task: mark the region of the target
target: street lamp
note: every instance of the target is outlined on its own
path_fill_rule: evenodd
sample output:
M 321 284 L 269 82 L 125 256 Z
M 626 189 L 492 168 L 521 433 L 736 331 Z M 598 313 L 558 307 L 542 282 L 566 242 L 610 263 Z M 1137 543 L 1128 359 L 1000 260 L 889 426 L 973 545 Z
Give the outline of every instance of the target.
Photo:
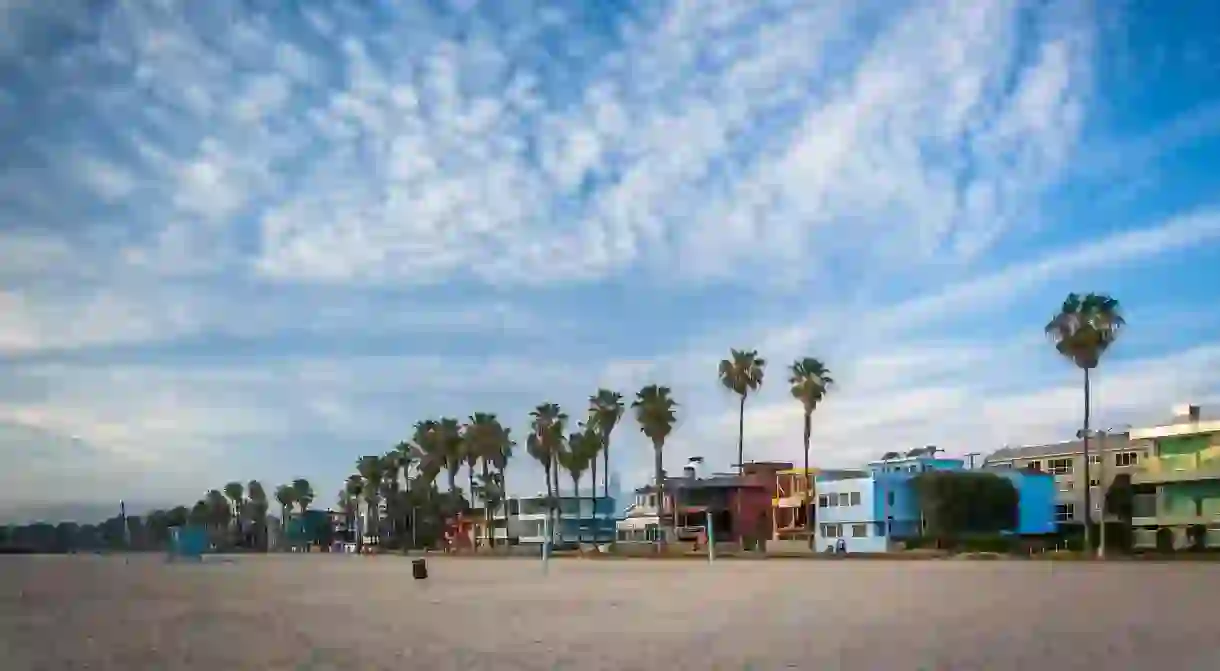
M 1090 431 L 1089 437 L 1098 438 L 1098 449 L 1099 465 L 1097 478 L 1099 483 L 1099 535 L 1096 555 L 1097 559 L 1105 559 L 1106 535 L 1107 489 L 1104 485 L 1105 461 L 1105 440 L 1110 434 L 1125 433 L 1130 429 L 1130 425 L 1125 424 L 1106 429 Z M 1090 510 L 1086 510 L 1086 525 L 1091 523 L 1092 515 Z M 1078 430 L 1077 439 L 1083 439 L 1085 435 L 1084 430 Z M 1086 482 L 1086 487 L 1091 487 L 1091 482 Z M 1086 461 L 1089 455 L 1085 455 Z

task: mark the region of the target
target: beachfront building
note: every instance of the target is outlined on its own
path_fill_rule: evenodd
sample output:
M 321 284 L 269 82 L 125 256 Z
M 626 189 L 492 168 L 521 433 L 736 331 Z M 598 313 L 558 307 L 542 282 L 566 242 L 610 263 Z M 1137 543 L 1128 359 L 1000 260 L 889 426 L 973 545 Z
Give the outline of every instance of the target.
M 824 471 L 816 478 L 816 523 L 813 549 L 820 550 L 841 545 L 849 552 L 885 552 L 895 548 L 894 541 L 919 535 L 923 530 L 923 518 L 912 481 L 921 473 L 932 471 L 962 471 L 964 460 L 936 456 L 936 448 L 921 448 L 902 455 L 893 453 L 857 471 Z M 1019 495 L 1017 528 L 1010 531 L 1024 536 L 1054 533 L 1054 480 L 1049 474 L 1001 469 L 994 472 L 1011 480 Z
M 1198 405 L 1185 405 L 1175 409 L 1173 420 L 1165 425 L 1131 430 L 1132 438 L 1150 441 L 1152 445 L 1149 455 L 1131 477 L 1133 488 L 1133 544 L 1139 548 L 1156 548 L 1158 533 L 1165 537 L 1162 542 L 1179 549 L 1190 545 L 1195 533 L 1207 547 L 1220 548 L 1220 420 L 1203 420 Z
M 982 468 L 998 471 L 1007 469 L 1040 471 L 1051 475 L 1054 479 L 1055 521 L 1062 525 L 1083 525 L 1086 518 L 1084 497 L 1085 489 L 1083 440 L 1076 440 L 1021 446 L 1007 446 L 985 457 Z M 1089 481 L 1091 504 L 1091 518 L 1095 523 L 1100 520 L 1103 496 L 1119 474 L 1133 475 L 1151 452 L 1153 446 L 1149 439 L 1137 433 L 1116 432 L 1108 434 L 1091 436 L 1089 443 Z
M 553 542 L 558 546 L 574 546 L 579 543 L 609 543 L 615 538 L 616 505 L 614 497 L 606 498 L 598 495 L 595 499 L 588 496 L 577 497 L 561 494 L 558 498 L 559 510 L 553 530 L 547 525 L 548 511 L 546 495 L 541 493 L 533 496 L 509 498 L 506 506 L 494 511 L 492 517 L 492 527 L 497 543 L 522 544 L 542 544 L 548 530 L 552 532 Z
M 772 498 L 772 540 L 794 540 L 806 538 L 809 532 L 807 520 L 812 509 L 813 497 L 816 490 L 815 479 L 819 470 L 811 467 L 807 472 L 802 468 L 791 468 L 777 471 L 775 475 L 776 483 Z

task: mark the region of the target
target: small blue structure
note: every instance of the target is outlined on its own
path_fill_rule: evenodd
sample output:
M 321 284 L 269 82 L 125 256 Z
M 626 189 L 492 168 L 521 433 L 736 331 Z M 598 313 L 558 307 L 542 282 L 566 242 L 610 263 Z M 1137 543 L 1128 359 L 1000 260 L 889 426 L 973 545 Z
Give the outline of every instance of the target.
M 171 537 L 170 550 L 168 558 L 171 562 L 178 558 L 201 560 L 203 554 L 210 546 L 207 531 L 204 527 L 198 526 L 184 526 L 170 528 Z
M 1001 469 L 983 469 L 987 472 L 1004 477 L 1012 482 L 1018 493 L 1019 497 L 1017 533 L 1021 535 L 1042 535 L 1056 533 L 1058 525 L 1055 520 L 1056 500 L 1056 487 L 1054 476 L 1048 473 L 999 468 Z

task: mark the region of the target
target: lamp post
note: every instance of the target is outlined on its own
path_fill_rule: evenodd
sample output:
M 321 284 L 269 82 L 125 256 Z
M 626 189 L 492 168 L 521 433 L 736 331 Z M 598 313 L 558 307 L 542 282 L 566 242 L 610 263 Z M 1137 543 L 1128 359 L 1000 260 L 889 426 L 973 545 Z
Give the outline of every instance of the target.
M 1116 433 L 1122 433 L 1130 429 L 1127 424 L 1120 427 L 1114 427 L 1089 432 L 1089 436 L 1098 439 L 1098 452 L 1099 461 L 1097 474 L 1099 494 L 1099 528 L 1098 545 L 1095 558 L 1105 560 L 1106 540 L 1107 491 L 1105 486 L 1106 448 L 1106 441 L 1109 435 Z M 1090 524 L 1092 519 L 1091 510 L 1086 510 L 1086 525 Z M 1077 437 L 1082 439 L 1086 433 L 1082 430 L 1077 432 Z M 1086 487 L 1091 487 L 1091 482 L 1086 482 Z M 1089 455 L 1085 455 L 1086 461 Z

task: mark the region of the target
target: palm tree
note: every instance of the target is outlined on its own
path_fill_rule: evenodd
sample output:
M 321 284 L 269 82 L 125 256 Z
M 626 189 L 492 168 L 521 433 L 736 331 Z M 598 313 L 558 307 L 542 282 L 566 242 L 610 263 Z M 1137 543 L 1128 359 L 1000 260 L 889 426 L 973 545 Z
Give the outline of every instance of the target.
M 672 431 L 677 420 L 675 411 L 678 405 L 671 396 L 671 390 L 667 387 L 653 384 L 642 388 L 630 406 L 634 409 L 641 431 L 653 442 L 655 478 L 658 496 L 658 523 L 661 528 L 660 542 L 664 543 L 665 533 L 663 528 L 664 488 L 663 451 L 665 441 Z M 673 513 L 672 525 L 676 525 L 676 509 Z
M 1084 457 L 1084 479 L 1086 483 L 1090 480 L 1089 446 L 1091 410 L 1090 405 L 1090 370 L 1097 368 L 1103 355 L 1114 342 L 1125 325 L 1118 300 L 1108 295 L 1091 293 L 1083 296 L 1071 292 L 1066 298 L 1059 311 L 1043 329 L 1055 344 L 1057 352 L 1084 371 L 1084 411 L 1082 435 L 1082 450 Z M 1091 488 L 1086 485 L 1084 497 L 1085 516 L 1084 533 L 1086 548 L 1092 548 Z
M 581 522 L 583 516 L 579 513 L 580 497 L 580 480 L 595 460 L 599 440 L 598 436 L 589 430 L 586 425 L 581 423 L 578 431 L 571 434 L 568 439 L 568 450 L 559 454 L 559 465 L 569 473 L 573 483 L 573 495 L 577 503 L 577 542 L 583 541 Z
M 804 482 L 803 505 L 805 511 L 806 531 L 813 529 L 813 507 L 810 493 L 812 488 L 809 472 L 809 456 L 811 432 L 811 415 L 834 382 L 829 370 L 820 360 L 810 357 L 805 357 L 791 364 L 789 381 L 792 396 L 801 402 L 803 410 L 803 432 L 804 466 L 802 477 Z
M 500 503 L 502 504 L 505 516 L 506 532 L 510 510 L 509 497 L 506 482 L 506 470 L 507 464 L 511 458 L 516 444 L 512 438 L 510 429 L 501 425 L 496 447 L 489 455 L 492 466 L 496 469 L 498 477 L 497 482 L 500 494 Z
M 474 485 L 473 468 L 476 462 L 481 465 L 480 488 L 484 511 L 485 542 L 489 546 L 493 545 L 492 522 L 492 502 L 489 495 L 499 493 L 498 485 L 492 477 L 491 470 L 502 450 L 505 431 L 494 413 L 475 413 L 470 416 L 463 432 L 464 450 L 471 473 L 470 481 L 473 498 Z
M 275 497 L 281 506 L 281 529 L 285 529 L 290 511 L 296 502 L 296 493 L 291 485 L 280 485 L 275 492 Z
M 347 524 L 354 537 L 358 553 L 362 551 L 363 545 L 363 533 L 359 528 L 357 520 L 360 502 L 364 490 L 365 480 L 360 474 L 352 474 L 347 478 L 344 488 L 344 496 L 349 505 L 344 509 L 347 516 Z
M 295 500 L 303 516 L 309 508 L 315 497 L 312 487 L 308 480 L 303 478 L 293 479 L 292 486 Z
M 457 493 L 456 476 L 465 460 L 462 451 L 462 445 L 461 426 L 457 419 L 446 417 L 437 422 L 437 439 L 447 475 L 450 494 Z
M 250 480 L 246 487 L 250 512 L 249 516 L 251 520 L 254 531 L 255 544 L 259 550 L 266 551 L 266 527 L 268 504 L 266 493 L 262 484 L 257 480 Z
M 554 493 L 550 496 L 555 518 L 555 524 L 552 528 L 553 534 L 562 519 L 559 503 L 558 457 L 564 449 L 564 430 L 568 417 L 556 403 L 542 403 L 530 413 L 532 418 L 531 427 L 538 440 L 536 447 L 547 455 L 544 465 L 548 478 L 548 491 Z
M 468 490 L 472 508 L 474 504 L 474 471 L 480 460 L 477 443 L 470 440 L 467 436 L 469 429 L 469 425 L 465 425 L 458 430 L 461 437 L 459 452 L 462 463 L 464 463 L 467 469 L 468 481 Z
M 242 517 L 245 490 L 243 485 L 240 482 L 234 481 L 226 484 L 223 489 L 223 493 L 231 502 L 230 507 L 232 518 L 226 523 L 230 529 L 236 524 L 240 533 Z
M 610 436 L 625 411 L 622 394 L 604 388 L 599 390 L 590 399 L 591 426 L 595 428 L 600 438 L 600 450 L 603 461 L 603 496 L 609 500 L 608 482 L 609 470 Z
M 368 527 L 368 534 L 380 541 L 380 498 L 384 461 L 376 455 L 364 455 L 357 462 L 357 470 L 362 481 L 361 491 L 365 498 Z
M 527 436 L 526 445 L 527 454 L 541 464 L 544 470 L 547 494 L 546 505 L 548 521 L 552 516 L 552 509 L 554 494 L 552 474 L 553 454 L 546 448 L 540 435 L 536 431 Z
M 207 519 L 219 546 L 223 540 L 224 533 L 231 521 L 232 515 L 232 510 L 226 497 L 220 490 L 213 489 L 207 492 L 204 500 L 207 507 Z
M 721 384 L 740 397 L 739 414 L 738 457 L 737 461 L 739 474 L 744 470 L 744 414 L 746 399 L 750 392 L 758 390 L 763 383 L 766 361 L 760 358 L 756 350 L 741 350 L 731 349 L 729 359 L 722 360 L 719 365 L 718 373 Z

